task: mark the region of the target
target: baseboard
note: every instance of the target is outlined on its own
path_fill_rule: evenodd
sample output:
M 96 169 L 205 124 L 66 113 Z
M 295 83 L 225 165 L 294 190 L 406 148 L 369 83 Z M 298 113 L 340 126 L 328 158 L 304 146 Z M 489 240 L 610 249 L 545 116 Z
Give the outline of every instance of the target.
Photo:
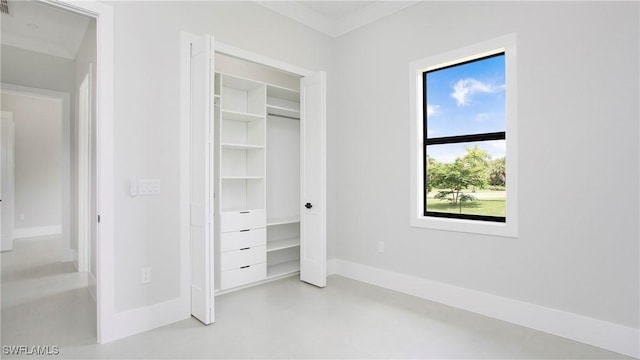
M 103 334 L 101 334 L 100 343 L 106 343 L 144 332 L 173 323 L 184 320 L 190 317 L 190 300 L 187 296 L 186 298 L 180 298 L 152 305 L 116 313 L 111 316 Z
M 27 228 L 14 228 L 13 239 L 34 237 L 40 236 L 62 235 L 62 225 L 54 225 L 52 226 L 33 227 Z
M 572 313 L 469 289 L 438 282 L 338 259 L 332 259 L 335 274 L 415 296 L 534 329 L 634 357 L 640 358 L 640 330 Z

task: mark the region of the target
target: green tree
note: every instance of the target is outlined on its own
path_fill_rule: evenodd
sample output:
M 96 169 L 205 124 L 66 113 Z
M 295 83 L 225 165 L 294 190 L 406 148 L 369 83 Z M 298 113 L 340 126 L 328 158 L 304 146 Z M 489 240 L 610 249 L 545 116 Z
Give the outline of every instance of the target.
M 464 157 L 455 159 L 453 163 L 437 163 L 429 167 L 430 173 L 428 177 L 429 187 L 434 188 L 441 189 L 435 198 L 443 200 L 446 199 L 455 205 L 460 201 L 471 201 L 476 199 L 462 191 L 473 187 L 484 188 L 488 182 L 487 170 L 490 156 L 486 151 L 480 149 L 476 146 L 472 148 L 466 148 L 467 153 Z
M 433 190 L 432 177 L 432 172 L 434 167 L 438 166 L 438 162 L 432 157 L 428 155 L 427 156 L 426 166 L 427 178 L 427 183 L 426 185 L 427 189 L 427 193 L 431 192 Z
M 501 157 L 503 158 L 498 158 L 490 162 L 488 172 L 488 181 L 490 185 L 495 186 L 506 186 L 506 157 Z

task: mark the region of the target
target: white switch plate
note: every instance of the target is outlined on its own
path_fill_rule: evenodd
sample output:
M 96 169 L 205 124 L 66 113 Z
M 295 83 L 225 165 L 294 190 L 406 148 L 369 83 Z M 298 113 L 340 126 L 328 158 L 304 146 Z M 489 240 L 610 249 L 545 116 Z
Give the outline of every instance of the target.
M 380 253 L 384 253 L 385 249 L 384 242 L 382 241 L 378 241 L 378 252 Z
M 160 181 L 159 179 L 140 179 L 138 182 L 138 195 L 153 195 L 160 194 L 161 190 Z

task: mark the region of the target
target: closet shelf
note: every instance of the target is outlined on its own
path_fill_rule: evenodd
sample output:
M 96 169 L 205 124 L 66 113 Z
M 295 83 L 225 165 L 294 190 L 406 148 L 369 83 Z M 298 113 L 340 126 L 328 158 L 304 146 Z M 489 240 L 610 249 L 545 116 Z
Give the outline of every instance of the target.
M 245 91 L 249 91 L 261 88 L 264 84 L 264 83 L 250 79 L 238 76 L 225 73 L 220 73 L 221 79 L 221 86 L 240 90 Z
M 267 278 L 273 278 L 289 274 L 295 273 L 300 271 L 300 259 L 295 260 L 286 262 L 269 266 L 267 266 Z
M 243 150 L 264 149 L 264 146 L 262 145 L 239 144 L 237 144 L 239 143 L 222 143 L 221 146 L 224 149 Z
M 279 86 L 270 84 L 267 84 L 267 96 L 272 97 L 279 98 L 291 101 L 298 102 L 300 101 L 300 95 L 299 91 L 292 89 Z
M 272 115 L 290 118 L 300 119 L 300 111 L 297 109 L 293 109 L 285 107 L 272 105 L 267 105 L 266 107 L 268 115 Z
M 228 110 L 221 110 L 221 117 L 226 120 L 245 121 L 255 121 L 263 119 L 266 117 L 262 114 L 257 114 L 244 112 L 240 112 Z
M 298 223 L 300 222 L 300 218 L 299 216 L 296 216 L 292 217 L 272 218 L 267 218 L 267 226 L 274 226 L 287 224 Z
M 273 241 L 268 241 L 267 244 L 267 252 L 269 252 L 298 247 L 300 246 L 300 239 L 296 237 L 296 238 L 285 239 L 281 240 Z

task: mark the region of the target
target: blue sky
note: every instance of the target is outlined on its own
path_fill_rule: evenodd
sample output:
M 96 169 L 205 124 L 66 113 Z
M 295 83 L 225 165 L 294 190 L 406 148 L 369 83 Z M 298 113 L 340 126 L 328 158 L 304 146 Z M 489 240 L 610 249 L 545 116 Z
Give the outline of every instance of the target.
M 505 81 L 504 77 L 505 71 L 504 56 L 502 55 L 444 69 L 434 71 L 427 73 L 427 91 L 425 95 L 427 104 L 427 129 L 429 137 L 436 137 L 505 131 Z M 440 162 L 449 162 L 465 154 L 464 146 L 476 146 L 489 152 L 493 158 L 505 156 L 505 141 L 493 141 L 469 144 L 434 145 L 428 147 L 427 153 Z

